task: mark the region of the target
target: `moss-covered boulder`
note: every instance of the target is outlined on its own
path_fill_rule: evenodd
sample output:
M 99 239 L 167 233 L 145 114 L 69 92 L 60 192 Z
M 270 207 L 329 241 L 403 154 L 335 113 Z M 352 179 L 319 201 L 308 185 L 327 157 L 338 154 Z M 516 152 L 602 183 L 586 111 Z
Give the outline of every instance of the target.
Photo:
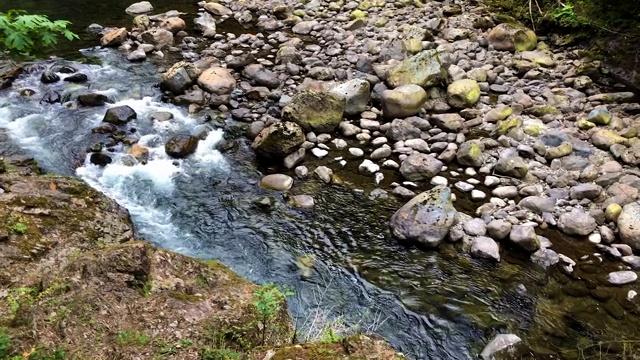
M 535 50 L 537 43 L 537 36 L 532 30 L 527 28 L 522 25 L 513 23 L 502 23 L 493 28 L 488 35 L 488 41 L 496 50 L 505 51 L 526 51 Z
M 511 118 L 504 120 L 498 122 L 494 131 L 494 135 L 503 135 L 507 134 L 510 130 L 521 127 L 523 122 L 520 118 L 516 117 L 511 117 Z
M 393 88 L 403 85 L 413 84 L 426 88 L 444 82 L 447 77 L 447 72 L 440 58 L 440 51 L 436 50 L 425 50 L 416 55 L 401 62 L 390 70 L 387 76 L 387 82 L 389 86 Z
M 271 125 L 263 129 L 254 140 L 251 147 L 260 155 L 269 158 L 274 158 L 283 157 L 295 151 L 305 140 L 305 136 L 301 127 L 295 123 L 291 122 L 280 122 Z
M 346 104 L 345 98 L 329 92 L 320 92 L 312 90 L 304 90 L 294 95 L 290 103 L 282 109 L 282 120 L 295 123 L 302 127 L 307 132 L 313 131 L 318 133 L 331 132 L 337 128 L 343 117 Z
M 608 150 L 612 145 L 616 144 L 629 145 L 629 139 L 626 138 L 619 135 L 615 132 L 610 130 L 603 129 L 594 133 L 591 138 L 592 143 L 596 146 L 604 150 Z
M 479 85 L 475 80 L 467 79 L 460 79 L 462 80 L 457 80 L 450 84 L 447 89 L 447 101 L 453 108 L 467 108 L 471 107 L 479 100 L 481 93 Z
M 551 160 L 567 156 L 571 154 L 573 150 L 573 146 L 571 142 L 566 141 L 557 146 L 548 148 L 545 154 L 545 159 Z
M 484 164 L 483 155 L 483 146 L 480 142 L 475 140 L 470 140 L 472 141 L 467 141 L 461 144 L 456 155 L 457 161 L 459 164 L 465 166 L 480 167 Z

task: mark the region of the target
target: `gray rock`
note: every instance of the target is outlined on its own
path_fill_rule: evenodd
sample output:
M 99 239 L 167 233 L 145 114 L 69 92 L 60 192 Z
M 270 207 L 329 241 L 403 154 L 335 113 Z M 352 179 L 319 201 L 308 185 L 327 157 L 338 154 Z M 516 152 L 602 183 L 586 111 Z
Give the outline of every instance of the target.
M 640 269 L 640 256 L 628 255 L 621 257 L 622 262 L 629 266 L 633 269 L 636 270 Z
M 393 141 L 401 141 L 410 139 L 419 138 L 421 134 L 421 130 L 417 127 L 408 119 L 395 119 L 391 124 L 385 135 L 388 138 Z
M 390 87 L 395 88 L 399 86 L 413 84 L 425 88 L 435 85 L 444 81 L 447 77 L 447 72 L 443 64 L 440 51 L 436 50 L 426 50 L 410 58 L 403 61 L 390 70 L 387 76 L 387 82 Z
M 251 146 L 258 154 L 269 158 L 284 157 L 296 150 L 305 140 L 304 132 L 297 124 L 290 122 L 279 122 L 271 125 L 262 130 L 254 140 Z
M 617 271 L 609 273 L 607 279 L 611 284 L 616 285 L 623 285 L 635 282 L 638 278 L 638 275 L 633 271 L 625 270 L 623 271 Z
M 260 187 L 271 190 L 281 191 L 285 191 L 289 190 L 293 186 L 293 182 L 294 182 L 292 177 L 284 174 L 270 174 L 262 178 L 259 183 Z
M 251 80 L 251 83 L 255 86 L 262 86 L 266 87 L 270 89 L 275 89 L 279 87 L 281 83 L 278 78 L 278 74 L 273 71 L 266 69 L 263 65 L 259 64 L 252 64 L 247 66 L 246 66 L 242 72 L 243 76 Z
M 559 258 L 558 254 L 554 251 L 550 249 L 545 248 L 541 248 L 530 256 L 530 260 L 534 263 L 544 268 L 548 268 L 555 265 L 559 262 Z
M 331 169 L 325 166 L 319 166 L 314 170 L 314 174 L 321 180 L 327 184 L 331 182 L 333 173 Z
M 127 123 L 132 120 L 137 118 L 136 112 L 130 107 L 126 105 L 121 105 L 108 109 L 102 121 L 106 123 L 110 123 L 116 125 L 123 125 Z
M 346 102 L 345 113 L 348 115 L 352 115 L 359 114 L 366 110 L 370 96 L 370 86 L 369 82 L 363 79 L 353 79 L 334 87 L 329 91 L 344 98 Z
M 301 147 L 297 150 L 293 152 L 285 157 L 283 162 L 285 167 L 288 169 L 294 168 L 297 165 L 301 163 L 304 159 L 306 155 L 306 149 L 305 149 Z
M 381 100 L 384 117 L 389 119 L 402 118 L 412 116 L 418 113 L 420 109 L 426 101 L 428 97 L 426 91 L 418 85 L 409 84 L 400 86 L 392 90 L 386 90 L 382 92 Z
M 540 243 L 536 234 L 533 226 L 527 225 L 514 225 L 511 230 L 509 237 L 511 241 L 523 249 L 530 252 L 534 252 L 540 248 Z
M 194 24 L 196 29 L 203 33 L 203 37 L 214 37 L 216 34 L 216 22 L 212 15 L 207 12 L 201 12 L 194 20 Z
M 125 12 L 130 15 L 136 15 L 148 13 L 153 11 L 154 9 L 151 3 L 147 1 L 143 1 L 132 4 L 125 9 Z
M 478 218 L 474 218 L 468 221 L 467 221 L 462 225 L 465 232 L 466 233 L 471 236 L 483 236 L 487 233 L 487 229 L 486 225 L 484 221 Z
M 169 47 L 173 45 L 174 39 L 173 33 L 167 30 L 159 28 L 155 28 L 146 31 L 141 34 L 141 37 L 144 42 L 150 44 L 154 46 L 155 50 L 162 50 Z
M 435 114 L 431 116 L 431 120 L 435 123 L 436 126 L 443 130 L 448 131 L 456 132 L 461 128 L 463 123 L 463 119 L 460 115 L 456 113 L 457 114 Z
M 312 209 L 315 205 L 314 199 L 312 196 L 308 195 L 296 195 L 291 198 L 291 204 L 295 207 L 303 209 Z
M 570 235 L 586 236 L 593 232 L 597 228 L 597 224 L 594 218 L 582 210 L 574 209 L 569 213 L 565 213 L 560 216 L 558 220 L 558 228 L 564 233 Z
M 427 247 L 432 248 L 436 247 L 440 244 L 454 224 L 456 219 L 457 212 L 451 202 L 451 190 L 446 187 L 435 187 L 434 189 L 422 193 L 416 196 L 398 210 L 391 218 L 389 226 L 394 237 L 402 241 L 414 242 Z
M 386 158 L 390 156 L 391 156 L 392 152 L 391 148 L 385 145 L 373 151 L 371 155 L 370 154 L 370 158 L 374 160 L 378 160 Z
M 429 179 L 438 174 L 441 170 L 444 164 L 433 156 L 420 153 L 416 153 L 409 156 L 403 161 L 400 167 L 400 171 L 404 178 L 410 181 L 419 181 Z
M 497 163 L 494 170 L 498 174 L 509 176 L 521 179 L 525 177 L 528 172 L 528 167 L 524 160 L 520 157 L 516 156 L 512 156 L 510 157 L 500 158 Z
M 484 360 L 489 360 L 494 358 L 494 355 L 508 348 L 509 347 L 521 342 L 521 339 L 517 336 L 513 334 L 498 334 L 484 347 L 479 356 Z
M 554 211 L 555 205 L 555 200 L 550 198 L 545 198 L 537 196 L 530 196 L 524 198 L 519 202 L 518 206 L 532 211 L 539 214 L 546 213 L 550 213 Z
M 516 186 L 501 186 L 492 190 L 492 195 L 499 198 L 507 198 L 507 199 L 511 198 L 515 198 L 518 194 L 518 190 Z
M 621 240 L 635 250 L 640 250 L 640 202 L 636 201 L 625 205 L 617 221 L 618 228 Z
M 597 198 L 601 193 L 603 189 L 599 185 L 590 183 L 584 183 L 571 187 L 570 193 L 571 199 L 581 200 L 584 199 L 588 199 L 592 200 Z
M 480 236 L 473 239 L 472 242 L 470 252 L 472 256 L 479 258 L 493 260 L 497 262 L 500 262 L 499 246 L 494 240 L 488 237 Z
M 461 165 L 466 166 L 481 167 L 484 161 L 482 151 L 483 153 L 484 148 L 480 142 L 475 140 L 470 140 L 472 141 L 467 141 L 461 144 L 459 148 L 456 156 L 457 162 Z

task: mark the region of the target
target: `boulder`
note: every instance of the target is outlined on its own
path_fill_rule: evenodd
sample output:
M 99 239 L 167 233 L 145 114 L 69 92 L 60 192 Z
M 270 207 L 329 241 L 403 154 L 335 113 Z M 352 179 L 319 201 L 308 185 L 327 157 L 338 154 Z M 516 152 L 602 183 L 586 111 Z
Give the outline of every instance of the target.
M 112 163 L 112 159 L 109 155 L 102 153 L 97 152 L 99 153 L 93 153 L 91 154 L 89 159 L 90 163 L 98 166 L 103 167 L 111 163 Z
M 174 34 L 178 33 L 186 28 L 186 24 L 184 20 L 178 17 L 171 17 L 166 19 L 165 19 L 160 22 L 160 28 L 168 31 Z
M 610 130 L 604 129 L 594 132 L 591 138 L 592 143 L 597 147 L 604 150 L 609 150 L 610 146 L 616 144 L 629 145 L 629 139 L 625 138 Z
M 414 153 L 405 159 L 400 166 L 400 172 L 406 180 L 413 181 L 419 181 L 429 179 L 438 174 L 444 165 L 441 161 L 437 159 L 432 155 L 428 155 L 421 153 Z
M 189 87 L 193 85 L 200 74 L 200 70 L 194 65 L 184 61 L 180 61 L 169 68 L 161 77 L 160 88 L 164 91 L 170 91 L 176 94 L 183 94 Z
M 130 15 L 138 15 L 148 13 L 153 11 L 154 9 L 151 3 L 147 1 L 143 1 L 132 4 L 125 9 L 125 12 Z
M 640 202 L 636 201 L 628 204 L 623 207 L 621 212 L 617 219 L 618 230 L 622 241 L 637 251 L 640 250 Z
M 236 88 L 236 81 L 231 72 L 231 71 L 225 68 L 215 66 L 206 70 L 198 77 L 197 82 L 201 88 L 210 93 L 218 95 L 230 94 Z
M 284 174 L 271 174 L 262 178 L 259 183 L 260 187 L 270 190 L 282 191 L 286 191 L 292 188 L 294 182 L 292 177 Z
M 488 237 L 480 236 L 473 239 L 472 242 L 470 252 L 472 256 L 479 258 L 493 260 L 497 262 L 500 262 L 499 245 L 494 240 Z
M 127 36 L 127 32 L 126 28 L 115 29 L 110 31 L 103 35 L 100 41 L 102 47 L 116 47 L 122 44 L 126 40 Z
M 512 156 L 510 157 L 500 158 L 496 164 L 495 169 L 494 169 L 497 174 L 504 175 L 521 179 L 525 177 L 528 172 L 528 167 L 524 160 L 520 157 L 516 156 Z
M 270 70 L 266 69 L 263 65 L 259 64 L 250 64 L 244 68 L 243 72 L 243 76 L 251 80 L 252 84 L 255 86 L 264 86 L 270 89 L 275 89 L 279 87 L 281 83 L 278 77 L 278 74 Z
M 440 57 L 441 52 L 437 50 L 426 50 L 414 56 L 401 62 L 390 70 L 387 75 L 387 82 L 390 87 L 394 88 L 399 86 L 412 84 L 420 86 L 424 88 L 433 86 L 446 80 L 447 76 L 447 72 Z
M 42 74 L 40 79 L 42 83 L 47 84 L 49 84 L 57 82 L 61 79 L 60 78 L 54 71 L 48 70 Z
M 540 248 L 540 242 L 533 226 L 529 225 L 514 225 L 511 230 L 509 236 L 510 241 L 518 246 L 523 249 L 530 252 L 534 252 Z
M 612 114 L 606 108 L 602 107 L 596 107 L 587 116 L 586 120 L 592 123 L 602 125 L 608 125 L 612 118 Z
M 155 28 L 146 31 L 141 34 L 141 37 L 144 42 L 150 44 L 154 46 L 155 50 L 162 50 L 173 45 L 174 37 L 171 31 L 159 28 Z
M 183 135 L 176 135 L 172 137 L 166 142 L 165 147 L 165 152 L 170 156 L 176 158 L 183 158 L 195 152 L 197 148 L 199 142 L 198 138 L 190 135 Z
M 103 119 L 103 122 L 110 123 L 116 125 L 123 125 L 127 123 L 132 120 L 137 118 L 136 112 L 130 107 L 126 105 L 118 106 L 108 109 Z
M 434 125 L 445 131 L 452 132 L 456 132 L 461 129 L 464 121 L 462 117 L 457 113 L 449 113 L 445 114 L 434 114 L 429 118 L 433 121 Z
M 488 233 L 493 239 L 497 240 L 501 240 L 506 239 L 509 235 L 511 231 L 512 227 L 511 223 L 505 220 L 493 220 L 487 224 L 487 229 Z
M 428 96 L 425 90 L 421 86 L 410 84 L 400 86 L 392 90 L 384 90 L 381 97 L 382 108 L 384 117 L 388 119 L 403 118 L 416 115 L 427 100 Z
M 578 209 L 574 209 L 569 213 L 565 213 L 560 216 L 558 220 L 558 228 L 564 233 L 570 235 L 585 236 L 590 234 L 597 228 L 597 224 L 594 218 L 584 211 Z
M 480 167 L 484 164 L 483 155 L 483 147 L 482 143 L 476 140 L 470 140 L 472 141 L 467 141 L 461 144 L 456 155 L 457 162 L 461 165 L 464 166 Z
M 467 79 L 462 79 L 460 80 L 456 80 L 447 87 L 447 100 L 448 104 L 455 108 L 467 108 L 471 107 L 479 100 L 481 93 L 479 85 L 475 80 Z
M 207 12 L 201 12 L 194 20 L 194 24 L 196 29 L 203 33 L 203 37 L 212 37 L 216 35 L 216 22 L 212 15 Z
M 282 120 L 293 122 L 301 126 L 307 132 L 312 131 L 318 133 L 332 132 L 337 128 L 341 121 L 344 113 L 346 101 L 341 97 L 329 92 L 320 92 L 312 90 L 302 90 L 293 96 L 291 102 L 284 107 L 282 111 Z
M 231 10 L 221 4 L 214 2 L 208 2 L 204 5 L 204 9 L 208 12 L 216 16 L 230 16 L 233 14 Z
M 345 114 L 350 115 L 356 115 L 365 111 L 369 102 L 370 94 L 370 85 L 368 81 L 363 79 L 353 79 L 336 86 L 331 89 L 330 92 L 335 94 L 344 98 L 346 102 L 345 110 Z
M 77 96 L 77 101 L 79 105 L 87 107 L 102 106 L 109 101 L 106 95 L 102 94 L 94 93 L 84 93 Z
M 429 191 L 424 192 L 416 196 L 400 208 L 391 218 L 389 226 L 393 236 L 402 241 L 419 244 L 426 247 L 433 248 L 437 247 L 442 241 L 455 223 L 457 213 L 451 201 L 451 190 L 447 187 L 438 186 Z
M 490 31 L 487 40 L 496 50 L 505 51 L 527 51 L 534 50 L 537 44 L 537 36 L 533 31 L 519 24 L 507 23 L 503 23 L 498 25 Z
M 279 157 L 284 157 L 293 152 L 305 141 L 305 136 L 301 127 L 295 123 L 289 122 L 277 122 L 263 129 L 253 141 L 252 147 L 259 155 L 270 158 Z

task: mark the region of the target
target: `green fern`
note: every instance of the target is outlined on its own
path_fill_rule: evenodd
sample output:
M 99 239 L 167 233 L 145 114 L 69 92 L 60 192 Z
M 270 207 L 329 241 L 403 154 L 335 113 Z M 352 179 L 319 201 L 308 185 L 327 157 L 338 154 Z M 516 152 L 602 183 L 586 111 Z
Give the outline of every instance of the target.
M 32 53 L 36 48 L 40 47 L 44 48 L 51 47 L 57 44 L 59 35 L 70 41 L 80 38 L 75 34 L 66 28 L 71 24 L 69 21 L 62 20 L 50 21 L 46 15 L 30 15 L 22 10 L 11 10 L 5 13 L 0 12 L 0 46 L 8 51 L 13 53 L 26 54 Z

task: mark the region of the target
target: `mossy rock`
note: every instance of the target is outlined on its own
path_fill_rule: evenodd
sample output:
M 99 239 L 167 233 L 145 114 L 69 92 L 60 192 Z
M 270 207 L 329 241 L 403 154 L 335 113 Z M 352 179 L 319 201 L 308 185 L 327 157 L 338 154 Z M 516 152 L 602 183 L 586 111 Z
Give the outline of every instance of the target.
M 541 133 L 542 130 L 540 125 L 531 124 L 523 127 L 523 132 L 528 135 L 534 137 L 539 137 Z
M 497 50 L 504 51 L 526 51 L 535 50 L 537 43 L 537 36 L 532 30 L 527 28 L 522 25 L 514 23 L 503 23 L 498 25 L 489 32 L 488 39 L 489 43 Z
M 471 107 L 479 100 L 481 93 L 479 85 L 475 80 L 467 79 L 460 79 L 462 80 L 457 80 L 450 84 L 447 89 L 447 101 L 453 108 L 467 108 Z
M 527 113 L 537 117 L 542 117 L 548 115 L 555 115 L 560 114 L 560 112 L 556 107 L 549 105 L 538 105 L 532 107 L 527 110 Z
M 573 145 L 569 142 L 567 141 L 555 147 L 548 148 L 546 152 L 545 157 L 546 159 L 551 160 L 567 156 L 571 154 L 573 150 Z
M 495 131 L 494 129 L 494 134 L 499 135 L 505 135 L 511 130 L 522 126 L 522 120 L 518 117 L 513 117 L 508 119 L 504 120 L 498 122 Z
M 363 10 L 356 9 L 350 13 L 350 19 L 355 20 L 359 19 L 362 20 L 366 17 L 366 12 L 362 11 Z
M 346 105 L 346 101 L 343 97 L 327 92 L 319 92 L 312 90 L 304 90 L 295 94 L 290 103 L 283 108 L 282 113 L 282 120 L 295 123 L 302 127 L 306 132 L 313 131 L 319 133 L 332 132 L 337 128 L 343 117 Z
M 440 52 L 437 50 L 426 50 L 415 55 L 408 59 L 404 60 L 390 70 L 387 77 L 387 82 L 390 87 L 394 88 L 403 85 L 407 85 L 411 84 L 418 85 L 424 88 L 436 85 L 445 81 L 448 75 L 440 59 Z

